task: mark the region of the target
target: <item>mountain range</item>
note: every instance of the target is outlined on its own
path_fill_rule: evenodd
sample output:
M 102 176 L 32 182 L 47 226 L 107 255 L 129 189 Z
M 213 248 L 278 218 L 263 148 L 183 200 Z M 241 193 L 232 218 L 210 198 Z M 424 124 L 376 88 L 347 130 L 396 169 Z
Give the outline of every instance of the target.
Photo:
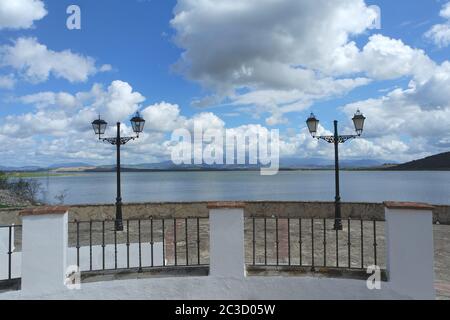
M 450 152 L 444 153 L 413 161 L 402 164 L 391 162 L 387 165 L 386 161 L 369 159 L 351 160 L 340 160 L 340 166 L 342 169 L 383 170 L 450 170 Z M 196 171 L 245 170 L 259 170 L 261 166 L 257 165 L 176 165 L 171 161 L 165 161 L 157 163 L 148 163 L 129 165 L 122 165 L 122 171 Z M 48 171 L 69 172 L 73 171 L 82 172 L 107 172 L 115 170 L 115 165 L 109 165 L 97 166 L 82 162 L 74 162 L 70 163 L 57 163 L 47 167 L 30 166 L 18 167 L 14 167 L 0 166 L 0 171 Z M 279 168 L 283 170 L 312 169 L 310 170 L 329 169 L 334 169 L 334 161 L 330 159 L 316 158 L 301 159 L 295 158 L 281 158 Z

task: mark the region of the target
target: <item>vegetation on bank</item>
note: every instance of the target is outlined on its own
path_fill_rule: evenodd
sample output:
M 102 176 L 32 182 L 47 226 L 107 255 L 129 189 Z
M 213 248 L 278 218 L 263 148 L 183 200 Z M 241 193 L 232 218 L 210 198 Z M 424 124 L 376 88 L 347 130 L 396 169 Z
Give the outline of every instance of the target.
M 0 207 L 3 208 L 17 206 L 21 206 L 34 205 L 38 204 L 38 196 L 41 192 L 41 184 L 37 181 L 33 179 L 16 178 L 12 179 L 10 175 L 0 171 Z
M 19 172 L 11 172 L 7 173 L 8 176 L 14 178 L 28 178 L 45 177 L 50 176 L 48 177 L 63 176 L 68 176 L 71 174 L 54 173 L 50 173 L 46 171 L 21 171 Z

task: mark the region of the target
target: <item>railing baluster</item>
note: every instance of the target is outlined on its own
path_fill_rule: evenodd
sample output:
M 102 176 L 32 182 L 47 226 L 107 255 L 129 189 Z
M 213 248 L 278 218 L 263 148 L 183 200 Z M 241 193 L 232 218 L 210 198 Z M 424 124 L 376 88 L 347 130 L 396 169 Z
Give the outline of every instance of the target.
M 253 261 L 253 265 L 257 264 L 256 263 L 256 261 L 255 254 L 256 256 L 255 248 L 256 244 L 255 237 L 255 217 L 252 217 L 252 231 L 253 235 L 251 236 L 253 237 L 252 244 L 252 248 L 253 252 L 252 253 Z
M 374 264 L 377 265 L 377 241 L 376 237 L 377 239 L 376 224 L 376 220 L 374 220 L 373 223 L 374 242 L 373 244 L 374 248 Z
M 79 239 L 79 221 L 76 221 L 76 225 L 77 241 L 76 249 L 77 251 L 77 265 L 80 270 L 81 270 L 80 265 L 80 244 Z
M 90 254 L 89 252 L 90 256 L 90 271 L 92 271 L 92 222 L 93 224 L 92 220 L 90 221 L 89 222 L 89 246 Z
M 117 269 L 117 231 L 115 227 L 115 220 L 114 223 L 114 227 L 113 225 L 114 235 L 114 268 Z
M 326 219 L 323 219 L 323 239 L 324 257 L 324 267 L 328 266 L 327 265 L 327 246 L 326 229 Z
M 177 239 L 176 234 L 177 230 L 176 223 L 176 218 L 174 218 L 173 221 L 173 226 L 174 238 L 173 236 L 174 242 L 174 265 L 177 266 Z
M 130 258 L 129 252 L 130 254 L 130 249 L 129 232 L 129 219 L 127 219 L 127 224 L 126 222 L 127 227 L 126 236 L 127 257 L 127 267 L 129 270 L 130 266 L 130 261 L 129 256 Z
M 199 219 L 197 216 L 196 220 L 197 218 L 197 264 L 200 265 L 200 236 L 199 223 Z
M 336 240 L 336 267 L 339 268 L 339 230 L 335 230 Z
M 267 265 L 267 218 L 264 218 L 264 264 Z
M 11 279 L 12 277 L 12 269 L 11 271 L 12 263 L 12 227 L 10 224 L 9 228 L 8 247 L 8 279 Z
M 311 269 L 314 273 L 315 269 L 315 261 L 314 244 L 314 218 L 312 218 L 311 221 L 311 230 L 312 248 L 311 252 L 312 260 L 312 267 Z
M 163 266 L 165 266 L 165 222 L 163 217 L 162 220 L 162 238 L 163 254 Z
M 364 232 L 363 230 L 364 226 L 362 218 L 360 222 L 361 231 L 360 236 L 361 234 L 361 269 L 364 269 Z
M 276 264 L 278 267 L 279 263 L 279 242 L 278 225 L 278 217 L 276 217 Z
M 298 222 L 299 236 L 299 242 L 298 240 L 299 246 L 299 265 L 301 266 L 303 265 L 302 254 L 302 248 L 303 244 L 302 237 L 302 220 L 300 217 Z
M 290 242 L 291 244 L 290 237 L 290 218 L 287 219 L 288 225 L 288 231 L 287 229 L 288 233 L 288 265 L 291 266 L 291 249 Z
M 103 219 L 102 224 L 102 269 L 105 270 L 105 222 Z
M 349 217 L 348 220 L 348 240 L 347 244 L 348 248 L 348 268 L 351 269 L 351 228 L 351 221 Z
M 154 265 L 154 255 L 153 251 L 154 249 L 153 232 L 153 217 L 151 217 L 150 222 L 151 227 L 150 228 L 150 236 L 151 254 L 151 267 L 155 266 Z
M 142 220 L 138 219 L 138 242 L 139 260 L 139 267 L 138 272 L 142 272 L 142 260 L 141 243 L 141 221 Z
M 186 266 L 190 265 L 189 264 L 189 260 L 188 237 L 188 220 L 189 219 L 185 218 L 185 236 L 186 252 Z

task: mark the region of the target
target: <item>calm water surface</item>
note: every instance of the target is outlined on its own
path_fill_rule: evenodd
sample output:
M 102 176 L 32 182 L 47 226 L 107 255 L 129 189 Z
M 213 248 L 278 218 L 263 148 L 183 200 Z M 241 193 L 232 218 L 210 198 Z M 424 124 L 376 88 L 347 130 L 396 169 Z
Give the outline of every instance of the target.
M 166 172 L 122 173 L 122 196 L 124 202 L 185 201 L 238 200 L 310 201 L 332 201 L 334 197 L 334 171 L 291 171 L 279 173 L 275 176 L 262 176 L 257 172 Z M 354 171 L 352 172 L 341 172 L 341 195 L 343 201 L 368 202 L 380 202 L 388 200 L 405 201 L 418 201 L 436 204 L 450 204 L 450 172 L 368 172 Z M 46 190 L 41 197 L 48 202 L 57 203 L 55 196 L 66 190 L 65 204 L 114 203 L 116 191 L 116 173 L 84 173 L 71 176 L 47 177 L 37 178 Z

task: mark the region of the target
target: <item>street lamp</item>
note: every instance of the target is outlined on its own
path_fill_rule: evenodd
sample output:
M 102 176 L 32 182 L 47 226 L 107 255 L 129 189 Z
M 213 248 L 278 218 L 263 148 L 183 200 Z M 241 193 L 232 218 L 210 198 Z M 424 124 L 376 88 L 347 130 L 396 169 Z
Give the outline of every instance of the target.
M 362 113 L 358 110 L 352 119 L 354 124 L 357 135 L 338 135 L 338 121 L 334 121 L 334 136 L 318 136 L 317 132 L 319 124 L 319 121 L 312 112 L 306 122 L 309 130 L 313 138 L 322 139 L 329 143 L 333 143 L 335 147 L 335 185 L 336 189 L 335 204 L 335 217 L 334 230 L 343 230 L 342 223 L 340 201 L 339 169 L 339 144 L 344 143 L 349 140 L 357 138 L 361 136 L 363 132 L 364 124 L 366 119 Z
M 102 138 L 101 136 L 106 132 L 107 122 L 99 118 L 92 122 L 93 129 L 95 134 L 100 138 L 98 139 L 116 146 L 117 160 L 116 170 L 117 174 L 117 186 L 116 209 L 115 230 L 119 231 L 123 231 L 122 210 L 121 185 L 121 178 L 120 155 L 120 146 L 125 144 L 130 141 L 139 138 L 139 134 L 143 132 L 143 130 L 145 123 L 145 121 L 140 115 L 138 111 L 131 120 L 130 119 L 133 131 L 137 135 L 134 137 L 121 137 L 120 132 L 120 127 L 121 123 L 117 121 L 117 136 L 113 138 Z

